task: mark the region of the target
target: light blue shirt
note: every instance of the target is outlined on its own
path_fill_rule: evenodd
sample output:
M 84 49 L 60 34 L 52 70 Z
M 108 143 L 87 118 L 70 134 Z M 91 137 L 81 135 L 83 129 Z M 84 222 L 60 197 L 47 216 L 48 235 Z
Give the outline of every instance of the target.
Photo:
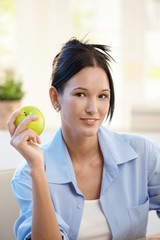
M 117 240 L 130 240 L 145 236 L 149 210 L 155 210 L 160 218 L 160 149 L 150 141 L 140 136 L 135 135 L 115 133 L 102 126 L 98 132 L 98 137 L 100 146 L 104 159 L 103 173 L 101 186 L 100 201 L 103 212 L 108 221 L 112 234 L 112 239 Z M 54 205 L 61 233 L 64 239 L 69 240 L 76 240 L 77 238 L 82 216 L 84 200 L 84 197 L 77 185 L 75 175 L 70 157 L 62 137 L 61 129 L 59 130 L 50 143 L 42 147 L 44 155 L 44 161 L 47 178 L 52 201 Z M 15 224 L 15 234 L 17 240 L 24 240 L 31 235 L 32 209 L 32 187 L 28 164 L 24 163 L 19 166 L 16 171 L 12 183 L 13 191 L 20 205 L 20 215 Z M 96 217 L 93 212 L 91 218 Z

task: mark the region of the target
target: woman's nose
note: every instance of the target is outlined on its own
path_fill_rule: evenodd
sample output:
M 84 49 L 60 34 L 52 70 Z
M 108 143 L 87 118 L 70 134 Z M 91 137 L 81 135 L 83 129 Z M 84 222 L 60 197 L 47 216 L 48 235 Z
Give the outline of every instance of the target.
M 97 101 L 95 100 L 91 100 L 87 102 L 86 111 L 86 113 L 92 114 L 92 115 L 96 113 L 97 113 L 98 108 Z

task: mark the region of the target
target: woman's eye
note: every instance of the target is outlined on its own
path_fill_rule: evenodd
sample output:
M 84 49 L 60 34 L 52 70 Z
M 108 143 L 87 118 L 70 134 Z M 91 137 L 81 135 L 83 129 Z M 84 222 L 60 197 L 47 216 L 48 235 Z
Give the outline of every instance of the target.
M 76 93 L 76 96 L 80 97 L 84 97 L 86 95 L 83 93 Z
M 99 95 L 99 98 L 103 99 L 108 98 L 108 100 L 110 96 L 106 94 L 103 94 Z

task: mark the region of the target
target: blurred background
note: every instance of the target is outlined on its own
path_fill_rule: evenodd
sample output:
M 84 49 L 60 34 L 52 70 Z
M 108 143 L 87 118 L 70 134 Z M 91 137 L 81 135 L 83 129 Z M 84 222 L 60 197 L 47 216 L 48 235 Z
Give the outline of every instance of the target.
M 22 105 L 35 105 L 43 111 L 46 119 L 46 130 L 56 130 L 60 124 L 60 120 L 59 116 L 54 110 L 51 105 L 48 92 L 50 84 L 51 67 L 53 59 L 63 44 L 72 37 L 88 40 L 91 43 L 107 44 L 111 46 L 112 52 L 111 54 L 116 62 L 112 63 L 112 73 L 115 85 L 116 95 L 116 104 L 115 113 L 110 127 L 117 130 L 134 131 L 160 131 L 160 0 L 98 0 L 26 0 L 0 0 L 0 72 L 6 69 L 13 69 L 18 77 L 22 79 L 25 95 L 22 100 Z

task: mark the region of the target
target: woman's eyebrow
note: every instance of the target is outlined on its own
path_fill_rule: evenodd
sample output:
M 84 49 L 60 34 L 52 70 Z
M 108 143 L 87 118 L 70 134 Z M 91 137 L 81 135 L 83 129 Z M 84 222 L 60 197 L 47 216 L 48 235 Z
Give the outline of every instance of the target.
M 85 88 L 81 87 L 77 87 L 72 90 L 82 90 L 89 91 Z
M 110 89 L 102 89 L 102 92 L 106 91 L 110 92 Z
M 81 87 L 77 87 L 73 89 L 73 91 L 78 90 L 83 90 L 88 91 L 88 89 Z M 100 91 L 104 92 L 105 91 L 109 91 L 110 93 L 110 89 L 103 89 Z

